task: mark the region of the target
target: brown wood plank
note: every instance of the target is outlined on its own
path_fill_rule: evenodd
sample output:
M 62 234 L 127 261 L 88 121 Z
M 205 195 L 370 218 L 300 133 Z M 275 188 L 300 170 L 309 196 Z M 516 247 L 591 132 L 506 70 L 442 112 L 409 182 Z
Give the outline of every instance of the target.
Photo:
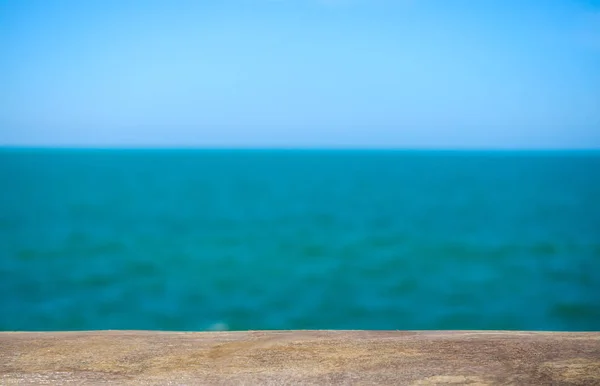
M 548 384 L 600 385 L 600 333 L 507 332 L 497 331 L 285 331 L 208 332 L 92 331 L 88 332 L 0 332 L 0 384 L 63 384 L 67 383 L 172 384 L 391 384 L 410 385 L 463 384 L 479 385 L 490 384 Z

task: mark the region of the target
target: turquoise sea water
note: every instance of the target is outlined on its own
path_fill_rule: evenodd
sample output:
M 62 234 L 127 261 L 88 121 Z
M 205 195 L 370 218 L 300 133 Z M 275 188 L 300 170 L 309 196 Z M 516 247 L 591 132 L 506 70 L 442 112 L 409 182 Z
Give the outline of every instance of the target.
M 0 149 L 0 330 L 149 329 L 175 330 L 244 329 L 481 329 L 600 330 L 600 152 L 429 152 L 345 151 L 60 150 Z

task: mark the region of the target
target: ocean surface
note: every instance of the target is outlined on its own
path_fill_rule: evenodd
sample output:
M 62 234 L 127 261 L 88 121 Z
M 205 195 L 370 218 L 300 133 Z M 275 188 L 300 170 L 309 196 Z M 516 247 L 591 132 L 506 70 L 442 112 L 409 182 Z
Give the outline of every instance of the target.
M 1 149 L 0 158 L 0 330 L 156 329 L 161 330 L 336 329 L 475 329 L 600 330 L 600 152 L 482 152 L 227 150 L 103 150 Z

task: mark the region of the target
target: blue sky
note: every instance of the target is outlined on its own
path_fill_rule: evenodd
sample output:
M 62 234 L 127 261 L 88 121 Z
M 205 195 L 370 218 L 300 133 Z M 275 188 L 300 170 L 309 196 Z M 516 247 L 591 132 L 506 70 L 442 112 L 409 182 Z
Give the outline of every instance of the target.
M 138 0 L 71 1 L 67 0 L 0 0 L 0 145 L 67 146 L 380 147 L 417 148 L 600 148 L 600 1 L 568 0 L 261 0 L 170 1 Z

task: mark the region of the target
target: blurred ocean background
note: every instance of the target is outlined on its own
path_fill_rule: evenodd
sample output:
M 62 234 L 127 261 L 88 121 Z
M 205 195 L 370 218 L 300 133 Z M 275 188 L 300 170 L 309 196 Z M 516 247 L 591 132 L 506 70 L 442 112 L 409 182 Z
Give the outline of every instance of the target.
M 157 329 L 162 330 L 259 329 L 477 329 L 600 330 L 600 152 L 528 152 L 257 150 L 130 150 L 4 149 L 0 153 L 0 330 Z

